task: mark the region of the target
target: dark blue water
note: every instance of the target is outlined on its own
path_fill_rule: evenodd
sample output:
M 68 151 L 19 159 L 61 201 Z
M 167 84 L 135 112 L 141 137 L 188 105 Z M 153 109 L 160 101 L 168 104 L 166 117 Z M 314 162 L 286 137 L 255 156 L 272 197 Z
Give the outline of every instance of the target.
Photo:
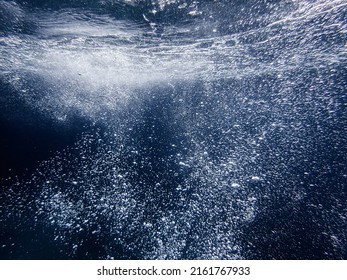
M 347 79 L 346 24 L 347 2 L 342 0 L 284 1 L 231 1 L 145 0 L 63 1 L 0 1 L 0 239 L 0 259 L 347 259 L 347 187 Z

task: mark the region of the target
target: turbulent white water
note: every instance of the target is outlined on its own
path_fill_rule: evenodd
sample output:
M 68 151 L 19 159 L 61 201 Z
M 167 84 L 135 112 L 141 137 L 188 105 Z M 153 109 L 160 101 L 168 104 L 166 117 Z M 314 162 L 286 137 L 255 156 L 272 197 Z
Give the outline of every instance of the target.
M 346 60 L 346 45 L 334 43 L 346 35 L 346 25 L 340 18 L 340 12 L 346 9 L 345 1 L 321 1 L 310 3 L 293 1 L 281 9 L 251 20 L 261 22 L 260 27 L 233 34 L 220 35 L 218 28 L 219 22 L 211 15 L 182 26 L 165 28 L 159 36 L 151 36 L 157 29 L 121 20 L 116 20 L 107 15 L 98 15 L 78 10 L 67 10 L 55 12 L 37 12 L 30 15 L 37 29 L 33 36 L 13 35 L 2 38 L 1 59 L 3 77 L 6 76 L 25 94 L 28 90 L 37 91 L 34 84 L 29 90 L 27 83 L 33 83 L 38 80 L 47 84 L 45 91 L 39 90 L 41 106 L 58 106 L 63 110 L 73 108 L 89 114 L 102 110 L 105 106 L 112 109 L 133 93 L 137 88 L 150 87 L 154 84 L 169 84 L 181 80 L 192 81 L 199 80 L 208 81 L 222 79 L 240 79 L 244 77 L 268 74 L 286 75 L 285 72 L 306 67 L 320 68 L 330 64 L 339 63 Z M 26 17 L 24 12 L 17 7 L 8 7 L 16 10 L 16 21 Z M 162 10 L 173 1 L 159 1 L 159 6 Z
M 31 222 L 29 227 L 32 232 L 41 232 L 35 228 L 50 228 L 45 237 L 62 251 L 61 256 L 71 258 L 122 258 L 167 259 L 194 258 L 205 259 L 282 258 L 279 248 L 274 254 L 252 253 L 253 247 L 260 243 L 272 218 L 281 219 L 283 214 L 290 216 L 279 229 L 276 224 L 269 235 L 290 251 L 283 239 L 290 239 L 290 221 L 300 228 L 305 213 L 315 229 L 312 248 L 317 249 L 319 238 L 328 238 L 332 251 L 326 252 L 326 257 L 343 258 L 346 233 L 342 226 L 346 222 L 344 165 L 337 173 L 330 171 L 343 164 L 339 158 L 332 164 L 325 162 L 325 156 L 331 152 L 344 159 L 345 124 L 346 64 L 346 1 L 280 1 L 273 3 L 229 4 L 224 1 L 181 1 L 167 0 L 154 2 L 150 9 L 142 9 L 137 20 L 116 18 L 109 9 L 106 14 L 90 8 L 32 9 L 14 2 L 0 1 L 0 11 L 8 23 L 0 40 L 0 76 L 2 83 L 9 85 L 18 99 L 51 119 L 64 122 L 77 115 L 91 122 L 77 142 L 43 162 L 27 182 L 16 183 L 23 191 L 5 193 L 2 220 L 18 219 L 18 228 L 29 223 L 19 219 L 29 208 Z M 321 210 L 322 201 L 310 199 L 313 186 L 327 186 L 333 182 L 338 191 L 332 194 L 329 206 Z M 249 237 L 248 227 L 266 215 L 263 228 L 256 228 L 257 238 Z M 134 9 L 145 1 L 122 1 Z M 103 5 L 110 8 L 116 1 L 103 1 Z M 319 173 L 322 177 L 306 179 L 307 175 Z M 26 195 L 26 189 L 35 189 L 35 195 Z M 173 19 L 179 15 L 184 18 L 176 23 Z M 300 218 L 293 218 L 288 213 L 295 213 Z

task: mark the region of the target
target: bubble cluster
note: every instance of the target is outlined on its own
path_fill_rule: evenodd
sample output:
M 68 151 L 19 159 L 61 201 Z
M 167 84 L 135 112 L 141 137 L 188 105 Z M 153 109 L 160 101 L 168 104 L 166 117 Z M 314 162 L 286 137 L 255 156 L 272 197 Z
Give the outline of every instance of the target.
M 86 121 L 77 140 L 43 161 L 28 178 L 13 179 L 12 185 L 2 187 L 0 195 L 1 249 L 6 258 L 119 259 L 290 259 L 342 259 L 346 257 L 346 143 L 346 24 L 344 20 L 347 4 L 343 1 L 300 1 L 233 3 L 229 1 L 100 1 L 100 6 L 56 9 L 37 9 L 9 2 L 0 3 L 0 15 L 13 9 L 20 17 L 7 19 L 9 26 L 0 25 L 0 81 L 12 90 L 16 97 L 45 118 L 64 123 L 76 115 Z M 119 5 L 130 13 L 121 18 L 113 11 Z M 19 27 L 24 20 L 31 23 L 31 33 Z

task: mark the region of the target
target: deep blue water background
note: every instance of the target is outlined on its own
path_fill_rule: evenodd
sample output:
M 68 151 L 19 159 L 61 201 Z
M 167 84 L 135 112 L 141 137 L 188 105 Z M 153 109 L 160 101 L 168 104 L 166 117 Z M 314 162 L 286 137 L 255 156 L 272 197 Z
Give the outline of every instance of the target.
M 335 0 L 333 10 L 328 1 L 304 1 L 302 5 L 285 1 L 158 1 L 0 1 L 0 72 L 0 173 L 0 259 L 339 259 L 347 259 L 347 212 L 346 208 L 347 152 L 346 8 L 347 2 Z M 112 30 L 119 25 L 123 35 L 95 34 L 96 30 Z M 124 68 L 112 65 L 119 58 Z M 119 55 L 118 49 L 125 53 L 126 59 Z

